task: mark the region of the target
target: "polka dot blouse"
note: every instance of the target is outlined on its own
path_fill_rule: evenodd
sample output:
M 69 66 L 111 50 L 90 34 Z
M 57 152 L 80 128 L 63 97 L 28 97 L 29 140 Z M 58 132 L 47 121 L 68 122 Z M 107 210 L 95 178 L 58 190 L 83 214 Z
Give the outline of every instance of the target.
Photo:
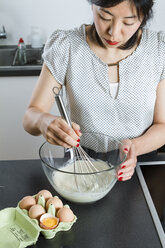
M 94 132 L 112 136 L 119 139 L 129 138 L 133 138 L 141 135 L 152 125 L 154 112 L 154 108 L 156 97 L 156 90 L 160 81 L 165 78 L 165 37 L 162 32 L 155 32 L 144 29 L 142 35 L 141 40 L 139 45 L 133 53 L 119 63 L 119 76 L 120 80 L 119 84 L 118 93 L 115 99 L 111 96 L 110 85 L 108 75 L 108 65 L 103 62 L 90 48 L 86 41 L 85 24 L 78 28 L 66 31 L 62 30 L 55 31 L 48 40 L 46 44 L 43 56 L 44 62 L 47 66 L 58 83 L 65 86 L 67 94 L 67 106 L 72 121 L 79 124 L 82 132 Z

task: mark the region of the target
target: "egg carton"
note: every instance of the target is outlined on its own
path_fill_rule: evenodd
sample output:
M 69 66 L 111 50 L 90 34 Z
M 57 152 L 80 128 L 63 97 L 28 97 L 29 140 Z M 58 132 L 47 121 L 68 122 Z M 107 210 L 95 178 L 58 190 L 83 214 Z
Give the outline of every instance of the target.
M 77 218 L 74 214 L 74 218 L 72 222 L 59 222 L 58 226 L 55 228 L 51 230 L 46 230 L 40 227 L 38 220 L 34 219 L 31 219 L 28 215 L 28 211 L 19 207 L 19 202 L 16 208 L 7 208 L 0 211 L 0 241 L 1 247 L 6 248 L 23 248 L 32 245 L 36 243 L 40 234 L 41 233 L 46 239 L 50 239 L 54 238 L 57 232 L 62 231 L 67 231 L 71 229 L 72 225 L 76 222 Z M 49 209 L 49 213 L 51 213 L 55 214 L 55 213 L 54 209 Z M 69 208 L 69 205 L 65 205 L 63 206 Z M 41 202 L 42 204 L 42 200 L 41 198 Z

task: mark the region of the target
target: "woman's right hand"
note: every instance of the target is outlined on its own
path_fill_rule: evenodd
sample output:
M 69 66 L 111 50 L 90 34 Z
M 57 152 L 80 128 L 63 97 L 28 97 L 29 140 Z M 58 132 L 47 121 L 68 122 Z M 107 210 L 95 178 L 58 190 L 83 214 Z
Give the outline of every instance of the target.
M 80 132 L 80 126 L 72 122 L 72 128 L 67 124 L 65 120 L 60 117 L 50 114 L 51 109 L 54 104 L 55 100 L 54 94 L 52 90 L 55 86 L 60 90 L 63 86 L 57 82 L 46 65 L 43 64 L 42 70 L 35 88 L 34 90 L 24 117 L 23 122 L 24 129 L 28 132 L 33 135 L 38 135 L 42 134 L 49 143 L 59 145 L 64 147 L 69 148 L 73 146 L 77 146 L 80 140 L 81 133 Z
M 66 121 L 61 117 L 52 115 L 48 113 L 43 113 L 41 116 L 39 123 L 40 130 L 42 134 L 49 143 L 58 145 L 62 146 L 66 148 L 70 148 L 74 146 L 79 146 L 80 138 L 81 134 L 80 130 L 80 126 L 77 124 L 72 122 L 72 128 L 68 125 Z

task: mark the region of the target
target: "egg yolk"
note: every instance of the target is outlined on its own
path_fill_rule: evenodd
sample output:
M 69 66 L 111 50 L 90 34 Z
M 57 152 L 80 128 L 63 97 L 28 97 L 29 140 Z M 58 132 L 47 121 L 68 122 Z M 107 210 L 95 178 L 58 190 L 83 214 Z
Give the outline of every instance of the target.
M 53 226 L 57 225 L 57 220 L 53 218 L 47 218 L 43 220 L 42 223 L 44 225 L 50 228 L 55 227 Z

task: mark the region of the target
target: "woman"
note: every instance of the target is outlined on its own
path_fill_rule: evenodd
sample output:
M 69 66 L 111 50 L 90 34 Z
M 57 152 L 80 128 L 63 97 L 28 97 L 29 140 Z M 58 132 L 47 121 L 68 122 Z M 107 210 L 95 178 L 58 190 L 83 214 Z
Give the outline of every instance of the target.
M 55 31 L 47 42 L 45 48 L 43 56 L 44 60 L 44 64 L 40 76 L 24 118 L 24 127 L 26 131 L 33 135 L 42 135 L 46 138 L 48 142 L 66 147 L 78 146 L 81 136 L 80 128 L 82 132 L 88 131 L 97 132 L 113 136 L 119 139 L 125 139 L 125 152 L 128 153 L 127 159 L 118 172 L 118 181 L 124 181 L 130 179 L 134 172 L 137 156 L 150 152 L 164 145 L 165 140 L 165 37 L 160 33 L 153 32 L 143 28 L 152 14 L 153 0 L 90 0 L 94 21 L 93 25 L 83 25 L 78 29 L 66 31 L 60 30 Z M 63 119 L 49 113 L 54 101 L 53 87 L 58 87 L 60 90 L 65 84 L 70 111 L 71 119 L 74 122 L 72 130 Z

